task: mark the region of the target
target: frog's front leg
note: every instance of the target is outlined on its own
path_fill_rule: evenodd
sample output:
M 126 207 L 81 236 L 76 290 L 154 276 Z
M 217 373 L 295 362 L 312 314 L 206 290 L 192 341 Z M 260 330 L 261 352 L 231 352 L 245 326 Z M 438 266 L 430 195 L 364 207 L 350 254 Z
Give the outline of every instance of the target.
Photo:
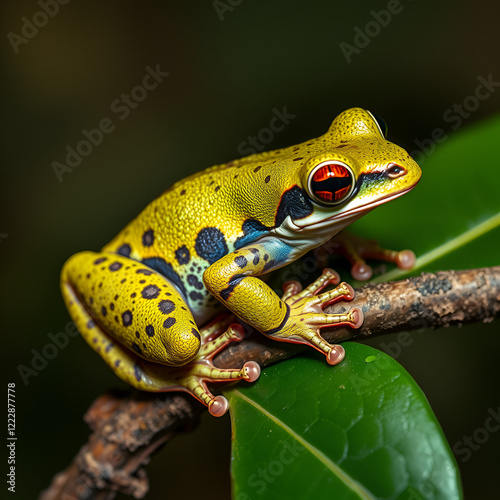
M 207 287 L 226 307 L 243 320 L 265 335 L 280 341 L 308 344 L 325 354 L 330 364 L 338 364 L 344 357 L 344 349 L 340 346 L 327 343 L 320 335 L 321 328 L 347 325 L 358 329 L 364 320 L 360 309 L 354 308 L 344 314 L 327 314 L 322 311 L 324 307 L 339 300 L 352 300 L 355 291 L 348 285 L 343 282 L 331 291 L 318 294 L 326 285 L 338 283 L 338 277 L 329 271 L 304 290 L 300 292 L 300 286 L 295 282 L 288 284 L 281 300 L 272 289 L 257 277 L 285 265 L 289 247 L 278 241 L 271 240 L 251 245 L 235 251 L 212 264 L 204 273 L 204 280 Z
M 117 375 L 132 386 L 145 391 L 158 392 L 177 390 L 187 391 L 208 406 L 211 413 L 216 416 L 224 415 L 228 405 L 226 400 L 221 396 L 214 397 L 205 383 L 214 381 L 255 380 L 260 375 L 260 367 L 254 362 L 248 362 L 240 369 L 217 369 L 212 362 L 213 356 L 231 342 L 242 340 L 243 336 L 241 325 L 230 325 L 230 319 L 220 320 L 199 331 L 190 311 L 177 289 L 163 276 L 141 263 L 120 255 L 104 252 L 82 252 L 71 257 L 63 267 L 61 279 L 62 293 L 71 316 L 85 340 L 96 350 Z
M 357 236 L 347 231 L 342 231 L 322 246 L 327 250 L 322 254 L 325 255 L 332 251 L 345 257 L 351 263 L 351 274 L 353 278 L 359 281 L 365 281 L 371 279 L 373 272 L 371 266 L 366 263 L 365 259 L 373 259 L 385 262 L 390 262 L 396 264 L 399 269 L 407 270 L 412 268 L 415 264 L 416 258 L 414 253 L 408 249 L 399 251 L 383 248 L 376 241 Z

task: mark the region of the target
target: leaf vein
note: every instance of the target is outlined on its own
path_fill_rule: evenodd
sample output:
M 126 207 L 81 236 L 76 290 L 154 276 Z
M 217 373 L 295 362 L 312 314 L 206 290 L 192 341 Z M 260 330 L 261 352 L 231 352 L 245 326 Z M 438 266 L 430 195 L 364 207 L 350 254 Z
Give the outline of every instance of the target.
M 426 265 L 463 246 L 486 233 L 500 226 L 500 214 L 497 214 L 450 240 L 424 254 L 417 258 L 414 266 L 410 271 L 412 272 L 422 268 Z M 371 280 L 372 284 L 397 279 L 409 272 L 405 270 L 395 269 Z
M 355 480 L 320 450 L 304 439 L 283 421 L 249 398 L 245 396 L 238 390 L 233 390 L 232 393 L 236 395 L 249 404 L 261 412 L 290 435 L 294 439 L 296 440 L 318 460 L 334 474 L 355 493 L 359 496 L 360 499 L 373 499 L 373 496 Z

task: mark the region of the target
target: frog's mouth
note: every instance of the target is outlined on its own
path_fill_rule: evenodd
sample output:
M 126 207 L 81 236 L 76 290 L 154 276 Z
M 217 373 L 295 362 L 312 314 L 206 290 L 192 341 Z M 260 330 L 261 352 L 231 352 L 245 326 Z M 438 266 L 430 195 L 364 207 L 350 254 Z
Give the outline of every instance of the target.
M 339 230 L 343 228 L 353 221 L 372 210 L 378 206 L 401 196 L 413 189 L 414 185 L 413 185 L 397 193 L 390 194 L 367 203 L 351 208 L 351 209 L 314 222 L 307 223 L 307 219 L 292 221 L 298 231 L 318 228 L 319 229 L 326 226 L 331 227 L 336 225 L 337 222 L 340 227 Z M 304 221 L 304 224 L 299 224 Z

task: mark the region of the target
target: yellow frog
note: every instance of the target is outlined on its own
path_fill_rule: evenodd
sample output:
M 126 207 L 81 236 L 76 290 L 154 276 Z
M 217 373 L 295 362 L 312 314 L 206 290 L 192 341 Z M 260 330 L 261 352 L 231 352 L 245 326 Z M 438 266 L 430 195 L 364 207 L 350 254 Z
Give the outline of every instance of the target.
M 337 276 L 329 270 L 304 290 L 295 282 L 286 283 L 281 299 L 260 277 L 295 260 L 308 251 L 325 243 L 348 225 L 378 205 L 404 194 L 415 186 L 421 175 L 420 168 L 403 149 L 386 140 L 384 123 L 366 110 L 354 108 L 341 113 L 333 122 L 326 134 L 295 146 L 258 154 L 207 169 L 178 182 L 149 205 L 100 252 L 82 252 L 71 257 L 64 265 L 61 278 L 62 292 L 69 312 L 86 341 L 99 353 L 118 376 L 136 388 L 148 391 L 186 390 L 207 405 L 211 414 L 219 416 L 226 412 L 228 404 L 224 396 L 213 397 L 206 382 L 258 379 L 260 368 L 256 362 L 248 362 L 240 369 L 217 369 L 212 363 L 212 357 L 229 343 L 243 338 L 243 329 L 228 318 L 208 323 L 222 311 L 227 310 L 263 334 L 280 341 L 308 344 L 326 355 L 328 363 L 337 365 L 344 357 L 343 347 L 326 343 L 320 334 L 320 328 L 337 325 L 362 326 L 362 312 L 356 307 L 343 314 L 327 314 L 322 311 L 325 306 L 339 300 L 351 300 L 355 294 L 347 283 L 338 284 Z M 391 252 L 378 249 L 374 253 L 405 267 L 412 266 L 412 254 L 408 252 Z M 359 270 L 362 258 L 350 255 Z M 329 284 L 339 285 L 329 291 L 318 293 Z

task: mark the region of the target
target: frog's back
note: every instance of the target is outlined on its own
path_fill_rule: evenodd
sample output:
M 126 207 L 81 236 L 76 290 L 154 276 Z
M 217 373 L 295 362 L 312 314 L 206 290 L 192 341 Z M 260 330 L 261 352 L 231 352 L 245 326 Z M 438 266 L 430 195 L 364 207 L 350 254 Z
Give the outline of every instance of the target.
M 218 302 L 206 289 L 202 280 L 203 272 L 213 263 L 240 246 L 250 243 L 268 230 L 264 224 L 249 224 L 244 222 L 253 219 L 252 210 L 256 205 L 252 192 L 246 192 L 241 186 L 249 186 L 248 175 L 248 162 L 233 162 L 228 164 L 212 167 L 178 182 L 152 202 L 111 241 L 102 250 L 120 254 L 142 262 L 168 278 L 183 294 L 197 319 L 213 316 L 220 307 Z M 256 178 L 260 169 L 253 167 L 250 171 Z M 273 222 L 270 217 L 263 222 Z M 265 185 L 265 177 L 260 181 Z
M 250 216 L 245 211 L 245 205 L 239 202 L 241 191 L 239 178 L 245 175 L 237 165 L 228 164 L 212 167 L 179 181 L 152 202 L 107 245 L 103 250 L 115 252 L 140 260 L 161 256 L 174 264 L 182 265 L 189 264 L 191 256 L 197 255 L 208 262 L 216 260 L 217 254 L 224 251 L 224 246 L 232 246 L 241 235 L 242 221 Z M 213 245 L 205 241 L 209 235 Z
M 310 143 L 297 146 L 254 155 L 225 164 L 212 167 L 179 181 L 150 204 L 106 246 L 104 250 L 120 253 L 139 260 L 162 256 L 174 265 L 186 265 L 194 255 L 210 264 L 229 251 L 250 243 L 275 227 L 280 221 L 279 208 L 284 209 L 282 195 L 296 183 L 296 171 L 300 169 L 300 147 L 309 149 Z
M 311 212 L 312 207 L 299 186 L 298 173 L 303 163 L 311 154 L 324 149 L 323 138 L 287 148 L 253 155 L 222 165 L 212 167 L 179 181 L 150 204 L 107 245 L 104 250 L 121 254 L 144 263 L 164 275 L 180 289 L 194 312 L 198 309 L 206 310 L 208 302 L 219 305 L 205 288 L 202 279 L 203 273 L 209 266 L 229 253 L 267 235 L 282 224 L 288 215 L 301 217 Z

